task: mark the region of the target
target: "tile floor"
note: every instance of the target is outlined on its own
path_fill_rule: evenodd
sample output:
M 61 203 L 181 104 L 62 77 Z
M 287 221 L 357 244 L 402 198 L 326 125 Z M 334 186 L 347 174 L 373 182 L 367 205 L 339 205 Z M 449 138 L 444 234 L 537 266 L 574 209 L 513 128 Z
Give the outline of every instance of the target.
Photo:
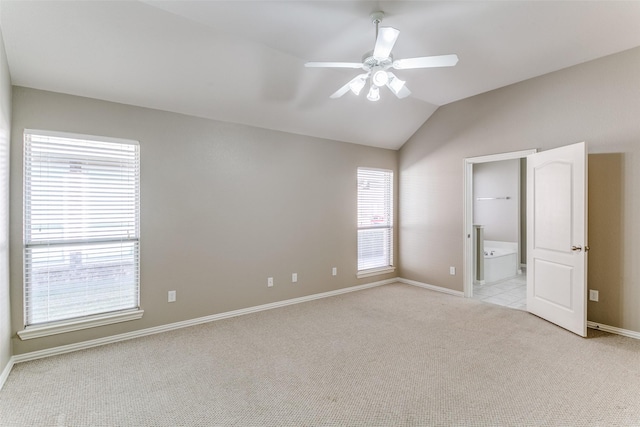
M 483 285 L 474 284 L 473 289 L 473 298 L 494 304 L 505 306 L 516 309 L 526 310 L 526 274 L 524 273 L 515 277 L 492 283 L 487 283 Z

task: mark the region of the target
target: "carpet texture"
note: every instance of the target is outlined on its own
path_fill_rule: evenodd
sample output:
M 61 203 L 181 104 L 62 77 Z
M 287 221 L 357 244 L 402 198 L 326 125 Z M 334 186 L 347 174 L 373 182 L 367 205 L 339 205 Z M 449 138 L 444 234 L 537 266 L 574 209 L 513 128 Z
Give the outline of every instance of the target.
M 525 312 L 400 284 L 393 284 L 347 294 L 16 365 L 0 394 L 0 426 L 513 426 L 640 426 L 640 341 L 592 330 L 587 338 L 581 338 Z

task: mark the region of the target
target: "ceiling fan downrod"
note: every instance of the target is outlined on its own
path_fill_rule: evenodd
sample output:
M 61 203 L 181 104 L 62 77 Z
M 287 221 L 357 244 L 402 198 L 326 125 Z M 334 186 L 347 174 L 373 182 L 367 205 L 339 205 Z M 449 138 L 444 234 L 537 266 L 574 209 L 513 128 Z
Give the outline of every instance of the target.
M 370 14 L 370 19 L 371 17 L 372 22 L 375 26 L 376 30 L 375 33 L 375 37 L 374 41 L 377 40 L 379 31 L 379 25 L 382 21 L 384 17 L 384 12 L 380 11 L 377 11 Z

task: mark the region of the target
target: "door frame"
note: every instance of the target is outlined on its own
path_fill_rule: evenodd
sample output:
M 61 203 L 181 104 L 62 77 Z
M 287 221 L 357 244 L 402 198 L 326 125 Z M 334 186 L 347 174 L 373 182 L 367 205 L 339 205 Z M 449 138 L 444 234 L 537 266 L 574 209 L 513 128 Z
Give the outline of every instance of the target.
M 465 158 L 463 163 L 464 171 L 463 213 L 464 217 L 463 226 L 464 233 L 463 237 L 464 241 L 463 272 L 463 283 L 464 297 L 468 298 L 472 297 L 473 287 L 473 164 L 525 158 L 531 154 L 537 153 L 538 149 L 528 149 L 519 151 L 495 154 L 469 158 Z

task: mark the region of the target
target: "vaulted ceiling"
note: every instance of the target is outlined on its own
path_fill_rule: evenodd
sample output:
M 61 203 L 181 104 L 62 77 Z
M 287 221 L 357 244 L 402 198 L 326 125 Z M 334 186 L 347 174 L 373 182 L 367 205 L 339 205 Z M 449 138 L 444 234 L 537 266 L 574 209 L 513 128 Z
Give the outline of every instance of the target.
M 631 48 L 640 46 L 640 2 L 602 1 L 291 1 L 32 1 L 0 0 L 0 22 L 13 84 L 318 137 L 397 150 L 441 105 Z M 351 69 L 315 69 L 303 67 L 306 61 L 359 62 L 375 42 L 375 28 L 368 15 L 378 9 L 386 13 L 382 25 L 395 27 L 401 32 L 392 52 L 395 58 L 402 58 L 456 53 L 460 60 L 455 67 L 395 71 L 413 93 L 409 98 L 398 99 L 384 87 L 378 103 L 350 93 L 336 100 L 328 97 L 360 71 Z

